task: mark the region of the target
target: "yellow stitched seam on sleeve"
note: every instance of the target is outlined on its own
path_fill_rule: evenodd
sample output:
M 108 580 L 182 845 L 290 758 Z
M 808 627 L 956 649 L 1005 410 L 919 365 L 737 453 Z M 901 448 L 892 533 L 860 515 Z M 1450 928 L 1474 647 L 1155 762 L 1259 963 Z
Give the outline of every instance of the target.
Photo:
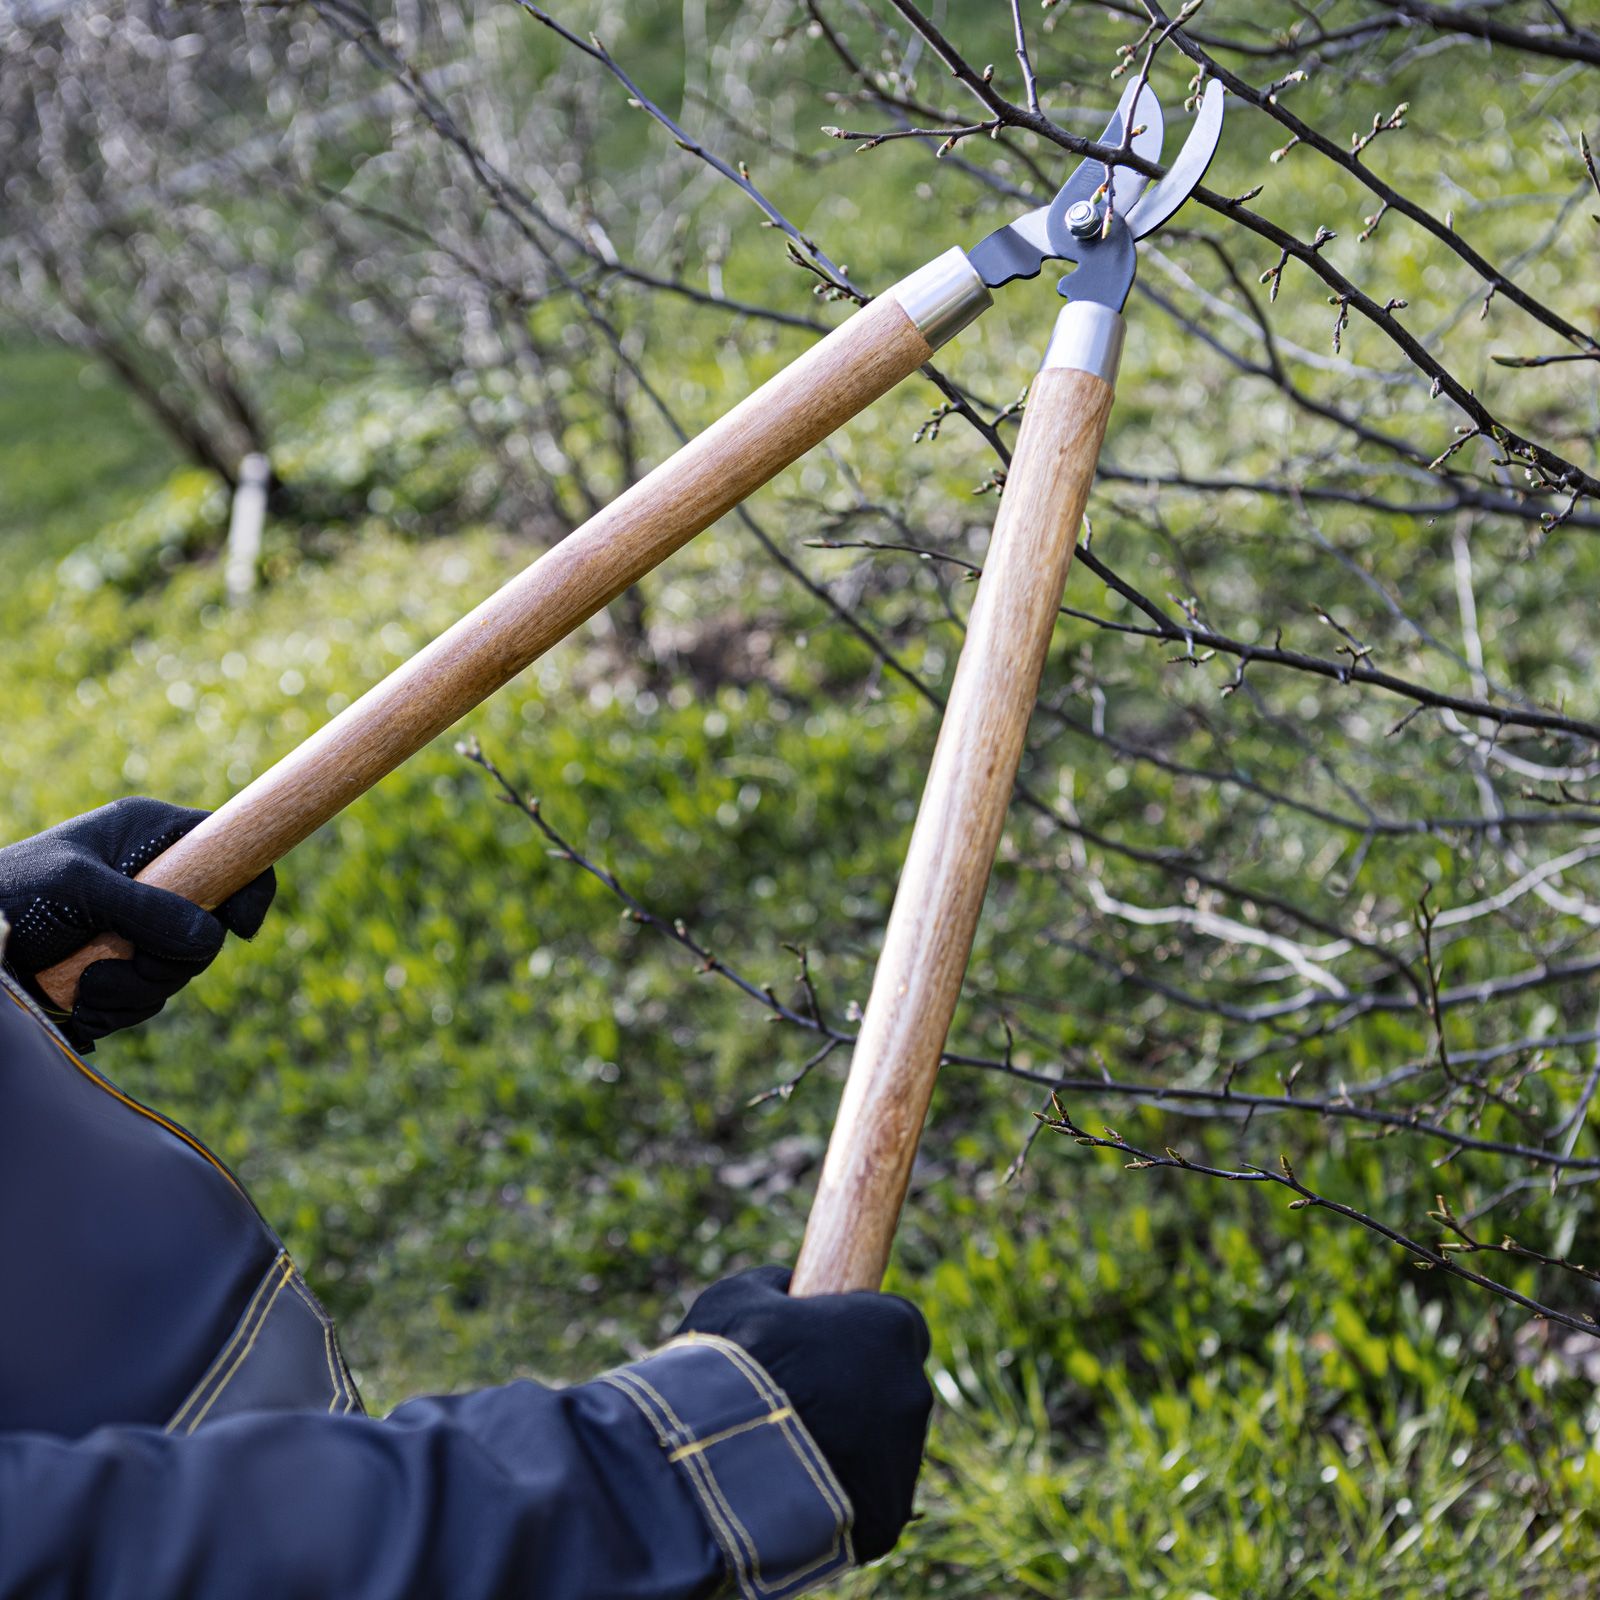
M 611 1372 L 602 1375 L 600 1381 L 615 1387 L 625 1394 L 646 1417 L 663 1448 L 673 1448 L 673 1441 L 665 1424 L 642 1395 L 636 1392 L 621 1372 Z
M 723 1430 L 704 1439 L 682 1446 L 671 1454 L 669 1460 L 676 1462 L 705 1451 L 713 1446 L 762 1426 L 780 1422 L 793 1414 L 791 1407 L 785 1407 L 762 1416 Z
M 331 1323 L 323 1326 L 325 1354 L 329 1370 L 331 1390 L 328 1412 L 332 1413 L 335 1407 L 344 1396 L 334 1357 Z
M 742 1555 L 742 1565 L 753 1580 L 759 1578 L 760 1566 L 759 1549 L 753 1537 L 726 1499 L 703 1457 L 687 1456 L 683 1463 L 686 1470 L 720 1511 L 722 1518 L 737 1537 Z M 667 1399 L 634 1369 L 625 1374 L 630 1381 L 647 1393 L 667 1418 L 680 1437 L 690 1443 L 694 1443 L 694 1430 L 682 1422 Z
M 839 1511 L 798 1449 L 795 1441 L 781 1425 L 796 1417 L 792 1406 L 784 1405 L 766 1415 L 724 1430 L 703 1440 L 681 1447 L 668 1458 L 675 1463 L 703 1454 L 722 1442 L 764 1426 L 780 1424 L 780 1435 L 805 1468 L 823 1496 L 824 1502 L 834 1517 L 834 1537 L 830 1548 L 809 1563 L 786 1569 L 779 1581 L 779 1587 L 786 1588 L 813 1573 L 836 1562 L 842 1553 L 850 1558 L 850 1545 L 842 1538 L 845 1534 Z M 703 1465 L 715 1484 L 724 1505 L 729 1504 L 712 1463 L 707 1459 Z M 776 1591 L 759 1574 L 759 1552 L 757 1559 L 756 1585 L 762 1596 Z
M 788 1443 L 802 1461 L 829 1505 L 846 1523 L 850 1520 L 848 1500 L 831 1469 L 824 1460 L 818 1461 L 823 1476 L 812 1470 L 812 1458 L 821 1455 L 804 1431 L 797 1433 L 785 1426 L 782 1430 Z M 739 1346 L 729 1341 L 719 1341 L 718 1346 L 729 1360 L 735 1364 L 761 1393 L 774 1404 L 785 1397 L 761 1367 Z M 799 1420 L 791 1407 L 786 1407 L 786 1419 Z M 812 1446 L 808 1449 L 801 1449 L 802 1441 Z
M 775 1592 L 773 1585 L 762 1580 L 759 1551 L 751 1534 L 731 1507 L 704 1450 L 721 1439 L 771 1421 L 833 1515 L 835 1528 L 832 1546 L 814 1561 L 784 1572 L 776 1587 L 785 1588 L 843 1557 L 846 1565 L 854 1563 L 848 1502 L 825 1461 L 813 1462 L 815 1447 L 801 1426 L 797 1435 L 798 1418 L 780 1389 L 743 1348 L 717 1335 L 690 1333 L 672 1341 L 668 1346 L 697 1345 L 717 1350 L 774 1410 L 766 1416 L 707 1439 L 681 1446 L 670 1459 L 681 1460 L 695 1479 L 702 1473 L 710 1480 L 705 1486 L 752 1550 L 751 1574 L 759 1598 Z M 681 1435 L 693 1435 L 661 1394 L 634 1372 L 625 1375 L 650 1393 Z M 717 1521 L 703 1491 L 699 1496 Z M 658 1425 L 658 1435 L 667 1442 Z
M 742 1347 L 719 1336 L 693 1333 L 681 1337 L 683 1343 L 701 1344 L 718 1350 L 737 1368 L 762 1398 L 775 1407 L 784 1405 L 786 1398 L 767 1374 Z M 851 1520 L 849 1504 L 831 1469 L 824 1460 L 816 1464 L 821 1467 L 821 1475 L 813 1468 L 812 1457 L 821 1451 L 802 1448 L 802 1441 L 810 1442 L 807 1434 L 783 1426 L 782 1431 L 791 1449 L 798 1457 L 843 1527 Z M 799 1422 L 791 1407 L 787 1407 L 787 1417 Z
M 734 1532 L 722 1515 L 716 1499 L 708 1491 L 698 1461 L 690 1460 L 684 1465 L 691 1487 L 729 1564 L 731 1577 L 746 1600 L 760 1600 L 747 1559 L 747 1553 L 736 1540 Z M 619 1370 L 605 1375 L 602 1380 L 616 1387 L 630 1398 L 648 1420 L 665 1450 L 673 1444 L 672 1434 L 651 1402 L 658 1403 L 677 1428 L 687 1434 L 662 1397 L 633 1373 Z
M 709 1492 L 699 1463 L 691 1461 L 684 1466 L 692 1489 L 728 1560 L 732 1576 L 747 1600 L 759 1600 L 748 1563 L 748 1551 L 741 1546 L 734 1529 L 724 1517 L 717 1499 Z M 649 1420 L 663 1448 L 669 1451 L 676 1442 L 674 1435 L 689 1436 L 690 1432 L 672 1412 L 670 1405 L 648 1384 L 629 1371 L 615 1371 L 604 1378 L 628 1395 Z
M 853 1563 L 853 1550 L 845 1520 L 839 1507 L 828 1494 L 826 1488 L 790 1434 L 788 1424 L 796 1417 L 791 1407 L 771 1414 L 780 1437 L 800 1463 L 823 1499 L 823 1504 L 833 1516 L 834 1526 L 832 1544 L 812 1561 L 786 1570 L 779 1581 L 779 1587 L 785 1587 L 835 1562 L 842 1552 L 848 1562 Z M 706 1457 L 705 1466 L 721 1493 L 720 1480 L 716 1479 L 714 1465 Z M 771 1592 L 771 1586 L 762 1581 L 760 1585 L 764 1594 Z
M 220 1371 L 239 1343 L 251 1333 L 259 1304 L 280 1267 L 288 1258 L 286 1252 L 280 1252 L 260 1281 L 232 1335 L 202 1377 L 195 1385 L 181 1408 L 167 1425 L 165 1431 L 171 1433 L 179 1429 L 191 1408 L 198 1402 L 215 1375 Z
M 293 1262 L 285 1257 L 284 1269 L 273 1288 L 271 1295 L 261 1313 L 256 1326 L 244 1348 L 218 1383 L 205 1405 L 183 1431 L 191 1435 L 195 1431 L 236 1374 L 252 1350 L 278 1296 L 294 1271 Z
M 220 1161 L 193 1136 L 165 1117 L 129 1097 L 88 1065 L 55 1032 L 47 1032 L 47 1036 L 56 1049 L 81 1073 L 99 1088 L 130 1109 L 156 1123 L 190 1147 L 221 1174 L 236 1191 L 244 1193 L 237 1180 Z M 27 1006 L 6 989 L 6 997 L 26 1014 Z
M 343 1395 L 334 1360 L 331 1321 L 313 1299 L 297 1278 L 291 1278 L 289 1287 L 306 1306 L 320 1326 L 323 1334 L 325 1357 L 331 1384 L 331 1395 L 327 1411 L 332 1412 Z
M 845 1556 L 852 1565 L 854 1556 L 851 1528 L 853 1511 L 831 1468 L 805 1430 L 791 1407 L 784 1406 L 785 1415 L 778 1423 L 780 1434 L 819 1492 L 835 1519 L 836 1542 L 842 1539 Z M 786 1399 L 767 1373 L 742 1347 L 717 1335 L 691 1333 L 674 1340 L 673 1344 L 696 1344 L 718 1350 L 751 1384 L 757 1393 L 776 1407 Z M 801 1577 L 834 1559 L 835 1551 L 831 1549 L 816 1561 L 794 1571 L 790 1578 Z
M 715 1502 L 727 1524 L 737 1536 L 743 1556 L 743 1566 L 753 1580 L 759 1579 L 760 1567 L 759 1549 L 753 1536 L 726 1499 L 717 1480 L 702 1456 L 688 1456 L 683 1464 L 692 1477 Z M 649 1395 L 682 1438 L 692 1443 L 695 1431 L 683 1423 L 666 1398 L 635 1370 L 626 1373 L 629 1380 Z

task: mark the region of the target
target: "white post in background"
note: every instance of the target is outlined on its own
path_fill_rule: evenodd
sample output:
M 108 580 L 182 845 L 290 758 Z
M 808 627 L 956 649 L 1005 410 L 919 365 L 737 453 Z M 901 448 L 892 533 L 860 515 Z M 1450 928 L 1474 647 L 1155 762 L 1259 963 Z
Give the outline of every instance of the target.
M 264 454 L 250 453 L 240 463 L 239 482 L 232 501 L 225 572 L 225 585 L 230 604 L 239 605 L 246 602 L 256 587 L 269 480 L 271 475 L 270 461 Z

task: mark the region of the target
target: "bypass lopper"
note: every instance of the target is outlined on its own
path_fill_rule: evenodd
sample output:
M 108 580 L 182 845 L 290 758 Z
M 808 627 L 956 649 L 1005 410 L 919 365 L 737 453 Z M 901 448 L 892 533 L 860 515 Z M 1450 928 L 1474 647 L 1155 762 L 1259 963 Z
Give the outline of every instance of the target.
M 1058 287 L 1066 300 L 1033 383 L 792 1289 L 813 1294 L 879 1286 L 966 965 L 1112 400 L 1139 240 L 1169 220 L 1200 181 L 1219 143 L 1224 89 L 1209 82 L 1179 157 L 1156 183 L 1123 162 L 1085 159 L 1053 198 L 966 250 L 950 249 L 882 294 L 558 544 L 140 871 L 140 879 L 213 909 L 701 531 L 923 364 L 992 304 L 994 289 L 1057 262 L 1073 265 Z M 1154 165 L 1163 149 L 1163 117 L 1154 92 L 1143 79 L 1128 86 L 1099 143 Z M 95 960 L 126 957 L 130 947 L 106 935 L 38 979 L 48 995 L 70 1011 L 82 971 Z

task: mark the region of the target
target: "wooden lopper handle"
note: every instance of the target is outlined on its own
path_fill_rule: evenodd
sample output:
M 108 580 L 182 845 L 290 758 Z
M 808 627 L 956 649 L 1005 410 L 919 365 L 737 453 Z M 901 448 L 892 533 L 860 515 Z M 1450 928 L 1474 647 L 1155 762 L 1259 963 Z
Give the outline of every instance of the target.
M 963 646 L 790 1292 L 802 1296 L 880 1287 L 949 1028 L 957 1002 L 1111 405 L 1122 323 L 1120 314 L 1091 303 L 1068 303 L 1043 368 L 1033 382 Z
M 961 251 L 954 249 L 905 279 L 856 314 L 583 525 L 256 780 L 138 874 L 138 879 L 214 909 L 579 625 L 788 465 L 930 359 L 934 349 L 991 304 L 991 295 Z M 133 953 L 122 939 L 105 935 L 38 976 L 39 985 L 60 1008 L 71 1010 L 83 970 L 96 961 Z

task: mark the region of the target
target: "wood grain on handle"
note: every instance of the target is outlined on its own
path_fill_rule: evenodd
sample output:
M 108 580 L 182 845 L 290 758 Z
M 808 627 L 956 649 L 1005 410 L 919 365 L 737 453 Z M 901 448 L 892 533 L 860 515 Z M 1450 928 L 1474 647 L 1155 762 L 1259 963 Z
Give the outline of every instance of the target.
M 1027 728 L 1112 401 L 1112 386 L 1085 371 L 1046 368 L 1034 380 L 983 572 L 792 1285 L 794 1294 L 837 1293 L 880 1286 L 1009 803 Z
M 883 296 L 859 312 L 578 529 L 255 781 L 142 871 L 138 878 L 210 908 L 220 904 L 663 560 L 930 358 L 930 343 L 891 296 Z M 101 939 L 39 976 L 40 985 L 59 1006 L 71 1008 L 81 974 L 93 961 L 132 953 L 121 940 Z

